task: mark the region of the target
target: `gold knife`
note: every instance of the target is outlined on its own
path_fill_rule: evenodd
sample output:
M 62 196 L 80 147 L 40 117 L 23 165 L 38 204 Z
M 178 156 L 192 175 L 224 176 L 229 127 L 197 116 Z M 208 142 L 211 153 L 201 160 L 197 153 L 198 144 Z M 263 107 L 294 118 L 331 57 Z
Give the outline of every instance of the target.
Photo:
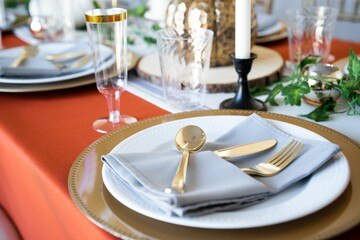
M 231 147 L 213 151 L 215 154 L 222 158 L 226 158 L 242 156 L 252 154 L 266 150 L 276 145 L 277 144 L 277 140 L 273 139 L 269 139 L 271 140 L 268 140 L 257 142 L 246 144 Z
M 70 68 L 79 68 L 86 64 L 87 63 L 91 60 L 92 60 L 92 55 L 88 55 L 84 57 L 79 60 L 78 60 L 74 62 L 70 65 Z
M 86 64 L 91 60 L 92 60 L 92 56 L 90 55 L 88 55 L 84 57 L 69 64 L 67 64 L 56 62 L 52 62 L 59 70 L 66 69 L 76 69 L 81 67 Z
M 81 51 L 83 52 L 73 52 L 60 54 L 50 55 L 46 56 L 45 59 L 51 61 L 58 61 L 69 60 L 81 57 L 87 54 L 86 53 L 86 52 Z

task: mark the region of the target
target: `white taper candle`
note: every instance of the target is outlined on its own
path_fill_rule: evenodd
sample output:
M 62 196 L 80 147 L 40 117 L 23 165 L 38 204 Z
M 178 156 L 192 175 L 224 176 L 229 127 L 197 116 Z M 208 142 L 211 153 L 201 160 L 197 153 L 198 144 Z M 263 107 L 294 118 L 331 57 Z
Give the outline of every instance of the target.
M 246 59 L 250 58 L 251 40 L 251 0 L 236 0 L 235 5 L 235 57 L 239 59 Z

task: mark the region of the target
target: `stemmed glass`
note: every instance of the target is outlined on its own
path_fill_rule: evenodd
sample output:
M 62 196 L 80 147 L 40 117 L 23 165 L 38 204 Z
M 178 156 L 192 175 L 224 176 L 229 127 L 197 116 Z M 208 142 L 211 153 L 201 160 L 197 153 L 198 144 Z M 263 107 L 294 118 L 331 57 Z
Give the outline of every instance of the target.
M 119 127 L 138 121 L 133 117 L 120 114 L 120 99 L 121 93 L 125 91 L 127 83 L 127 38 L 126 34 L 127 22 L 127 10 L 120 8 L 111 8 L 109 9 L 98 9 L 90 10 L 85 13 L 85 17 L 90 43 L 93 58 L 96 82 L 99 92 L 105 96 L 109 111 L 109 117 L 96 120 L 93 124 L 93 128 L 97 131 L 103 133 L 107 133 L 112 131 Z M 104 62 L 112 61 L 111 67 L 104 67 Z
M 6 25 L 6 18 L 5 7 L 4 0 L 0 0 L 0 49 L 2 49 L 3 48 L 2 43 L 2 31 L 3 29 Z

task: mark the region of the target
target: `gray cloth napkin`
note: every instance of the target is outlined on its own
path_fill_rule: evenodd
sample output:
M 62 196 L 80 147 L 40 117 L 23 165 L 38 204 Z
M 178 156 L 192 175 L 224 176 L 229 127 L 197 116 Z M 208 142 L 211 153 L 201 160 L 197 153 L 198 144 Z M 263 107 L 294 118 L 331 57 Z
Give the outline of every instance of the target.
M 55 65 L 48 61 L 42 58 L 36 57 L 32 57 L 23 62 L 19 67 L 14 68 L 10 66 L 12 62 L 16 60 L 16 58 L 0 58 L 0 75 L 6 77 L 44 77 L 57 76 L 61 74 L 61 70 L 58 69 Z
M 45 60 L 45 55 L 50 55 L 50 53 L 42 52 L 40 51 L 38 55 L 34 57 L 29 58 L 22 63 L 19 67 L 14 68 L 10 66 L 15 59 L 16 61 L 16 57 L 10 57 L 0 58 L 0 76 L 11 77 L 50 77 L 63 75 L 70 74 L 78 72 L 83 71 L 93 66 L 92 60 L 86 64 L 78 68 L 66 68 L 60 69 L 54 64 L 50 61 Z M 60 54 L 83 51 L 90 55 L 90 50 L 88 44 L 82 43 L 64 51 L 57 52 L 56 54 Z M 69 65 L 73 62 L 80 59 L 74 59 L 64 62 L 63 60 L 61 63 Z M 51 55 L 55 53 L 52 52 Z
M 277 23 L 277 18 L 271 15 L 263 13 L 258 13 L 257 15 L 258 27 L 258 31 L 262 31 L 268 28 L 273 26 L 273 25 Z
M 211 143 L 207 143 L 203 151 L 190 156 L 187 175 L 186 192 L 182 194 L 172 194 L 164 193 L 164 189 L 169 186 L 176 171 L 180 159 L 181 153 L 175 150 L 171 150 L 159 152 L 135 153 L 127 153 L 121 154 L 113 153 L 103 156 L 103 162 L 108 165 L 114 175 L 126 186 L 140 197 L 146 199 L 167 214 L 171 214 L 179 216 L 188 216 L 205 214 L 218 211 L 232 210 L 262 202 L 270 195 L 275 194 L 304 178 L 312 173 L 338 152 L 340 151 L 339 146 L 333 143 L 301 139 L 290 135 L 280 130 L 264 119 L 254 114 Z M 238 167 L 250 167 L 265 160 L 277 152 L 293 139 L 301 141 L 305 146 L 298 158 L 279 174 L 271 177 L 258 177 L 250 176 L 242 172 Z M 257 141 L 273 139 L 277 139 L 278 143 L 274 148 L 263 152 L 241 157 L 234 158 L 227 161 L 216 156 L 211 150 Z

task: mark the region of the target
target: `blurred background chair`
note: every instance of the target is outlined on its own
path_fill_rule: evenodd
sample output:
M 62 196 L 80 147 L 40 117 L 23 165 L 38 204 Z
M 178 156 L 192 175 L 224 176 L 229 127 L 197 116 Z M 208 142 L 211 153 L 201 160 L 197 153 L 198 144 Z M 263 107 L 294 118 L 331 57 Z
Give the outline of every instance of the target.
M 353 21 L 360 22 L 360 0 L 340 0 L 339 19 L 347 21 Z
M 303 6 L 307 7 L 308 6 L 330 6 L 339 9 L 339 13 L 338 18 L 339 20 L 360 22 L 360 0 L 303 0 Z
M 272 13 L 273 0 L 256 0 L 256 5 L 257 5 L 256 7 L 259 12 L 267 13 L 268 14 Z
M 360 42 L 360 31 L 359 8 L 359 0 L 286 0 L 288 1 L 280 0 L 272 0 L 272 15 L 281 19 L 287 20 L 286 10 L 292 8 L 300 8 L 305 6 L 305 4 L 309 4 L 313 5 L 318 4 L 332 4 L 339 10 L 339 14 L 337 23 L 335 29 L 334 38 L 345 40 L 349 41 Z M 350 15 L 350 17 L 345 15 Z

